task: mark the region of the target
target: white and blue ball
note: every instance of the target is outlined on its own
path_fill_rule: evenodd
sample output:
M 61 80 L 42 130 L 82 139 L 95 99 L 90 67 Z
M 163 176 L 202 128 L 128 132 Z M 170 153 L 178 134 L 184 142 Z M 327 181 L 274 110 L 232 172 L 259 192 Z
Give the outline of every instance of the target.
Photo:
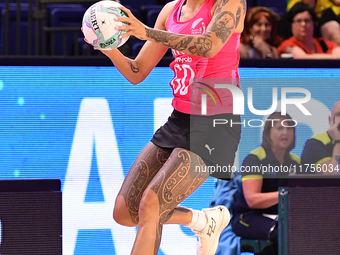
M 118 8 L 123 5 L 119 3 L 114 1 L 104 0 L 105 1 L 100 1 L 92 5 L 88 8 L 84 14 L 82 22 L 82 30 L 85 37 L 87 41 L 92 45 L 102 50 L 110 50 L 115 49 L 123 45 L 128 39 L 128 37 L 121 39 L 120 36 L 126 32 L 123 30 L 116 30 L 116 27 L 125 25 L 125 23 L 120 22 L 113 20 L 117 17 L 128 17 L 126 13 Z

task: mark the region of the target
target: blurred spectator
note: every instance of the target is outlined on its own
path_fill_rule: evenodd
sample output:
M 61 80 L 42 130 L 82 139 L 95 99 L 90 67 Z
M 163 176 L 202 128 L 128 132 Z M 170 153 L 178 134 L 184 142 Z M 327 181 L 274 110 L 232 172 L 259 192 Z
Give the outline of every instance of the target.
M 287 0 L 287 11 L 289 11 L 296 3 L 301 2 L 302 2 L 311 6 L 314 8 L 317 0 Z
M 276 33 L 277 29 L 277 23 L 280 17 L 277 13 L 270 9 L 266 7 L 254 7 L 247 12 L 245 22 L 245 27 L 242 35 L 240 47 L 240 54 L 241 58 L 278 58 L 277 48 L 282 40 L 280 38 Z
M 319 134 L 315 135 L 305 143 L 304 149 L 301 156 L 302 165 L 306 172 L 317 173 L 331 173 L 339 174 L 339 158 L 337 159 L 340 155 L 340 100 L 332 108 L 331 115 L 329 118 L 329 128 L 326 132 Z
M 319 18 L 319 24 L 321 28 L 321 32 L 323 37 L 336 43 L 340 46 L 340 0 L 317 0 L 315 8 L 315 10 Z
M 287 11 L 289 11 L 295 4 L 299 2 L 303 2 L 310 5 L 315 8 L 315 11 L 319 20 L 318 20 L 321 31 L 323 37 L 340 45 L 340 0 L 289 0 L 287 6 Z
M 316 31 L 315 27 L 317 23 L 317 17 L 315 12 L 311 6 L 300 2 L 293 6 L 291 10 L 286 14 L 286 18 L 290 24 L 291 27 L 292 37 L 286 40 L 280 45 L 278 49 L 279 55 L 283 53 L 291 53 L 293 58 L 300 59 L 340 59 L 340 47 L 335 43 L 323 38 L 317 38 L 316 35 L 318 31 Z
M 277 120 L 273 122 L 266 122 L 263 132 L 262 142 L 261 147 L 251 152 L 244 160 L 241 167 L 242 177 L 242 189 L 234 195 L 234 199 L 233 212 L 234 214 L 232 223 L 234 232 L 242 238 L 249 239 L 260 239 L 265 240 L 270 239 L 275 246 L 269 247 L 269 251 L 260 254 L 277 254 L 277 239 L 278 235 L 277 226 L 278 202 L 279 196 L 278 192 L 279 182 L 278 178 L 288 178 L 290 171 L 294 171 L 294 166 L 297 167 L 300 163 L 300 159 L 290 152 L 295 146 L 295 130 L 294 123 L 289 115 L 283 115 L 279 112 L 274 112 L 267 118 Z M 285 127 L 281 124 L 283 120 L 288 120 L 285 125 L 291 127 Z

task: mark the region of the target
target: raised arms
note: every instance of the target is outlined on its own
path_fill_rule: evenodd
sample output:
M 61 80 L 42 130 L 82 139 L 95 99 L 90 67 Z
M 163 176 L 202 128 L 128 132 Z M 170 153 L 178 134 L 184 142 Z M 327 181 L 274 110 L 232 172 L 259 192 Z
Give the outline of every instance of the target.
M 127 8 L 121 8 L 128 13 L 129 18 L 119 18 L 120 21 L 129 22 L 128 26 L 119 27 L 118 29 L 127 30 L 127 33 L 123 35 L 123 37 L 133 35 L 142 40 L 146 40 L 157 43 L 170 48 L 176 50 L 189 54 L 209 58 L 215 56 L 222 48 L 234 32 L 242 32 L 243 28 L 243 24 L 246 8 L 246 0 L 217 0 L 214 6 L 213 16 L 205 34 L 199 35 L 185 35 L 177 34 L 158 29 L 149 28 L 137 20 Z
M 151 41 L 147 41 L 144 45 L 135 59 L 131 59 L 124 56 L 118 49 L 102 51 L 112 62 L 117 69 L 121 72 L 123 76 L 133 84 L 137 84 L 143 81 L 162 58 L 166 52 L 168 48 L 160 44 Z M 165 25 L 167 17 L 169 16 L 172 10 L 174 3 L 168 3 L 162 10 L 159 15 L 156 21 L 155 28 L 161 30 L 165 30 Z

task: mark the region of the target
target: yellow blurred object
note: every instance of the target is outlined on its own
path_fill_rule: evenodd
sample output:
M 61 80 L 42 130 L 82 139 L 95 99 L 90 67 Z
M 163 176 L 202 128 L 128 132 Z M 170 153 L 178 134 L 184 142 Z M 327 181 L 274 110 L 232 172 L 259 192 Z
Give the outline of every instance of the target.
M 315 11 L 318 17 L 321 17 L 322 12 L 327 9 L 331 8 L 336 15 L 339 15 L 340 13 L 340 6 L 335 5 L 332 1 L 333 0 L 287 0 L 287 11 L 289 11 L 295 4 L 299 2 L 303 2 L 307 4 L 309 4 L 313 6 L 315 5 Z M 315 4 L 316 1 L 316 6 Z

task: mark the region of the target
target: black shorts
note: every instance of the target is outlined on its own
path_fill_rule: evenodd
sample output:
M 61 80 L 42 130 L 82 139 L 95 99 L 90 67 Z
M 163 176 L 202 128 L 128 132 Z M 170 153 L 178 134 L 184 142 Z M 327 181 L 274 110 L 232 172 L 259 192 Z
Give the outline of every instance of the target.
M 151 141 L 158 146 L 166 148 L 183 148 L 195 153 L 200 156 L 208 167 L 211 176 L 222 179 L 230 179 L 233 164 L 240 139 L 241 129 L 240 116 L 231 114 L 222 114 L 210 116 L 192 115 L 182 113 L 178 111 L 174 110 L 166 123 L 156 131 Z
M 320 27 L 326 23 L 330 21 L 334 21 L 333 20 L 338 22 L 339 24 L 340 22 L 340 16 L 336 15 L 330 7 L 329 9 L 327 9 L 323 11 L 321 16 L 318 22 Z

